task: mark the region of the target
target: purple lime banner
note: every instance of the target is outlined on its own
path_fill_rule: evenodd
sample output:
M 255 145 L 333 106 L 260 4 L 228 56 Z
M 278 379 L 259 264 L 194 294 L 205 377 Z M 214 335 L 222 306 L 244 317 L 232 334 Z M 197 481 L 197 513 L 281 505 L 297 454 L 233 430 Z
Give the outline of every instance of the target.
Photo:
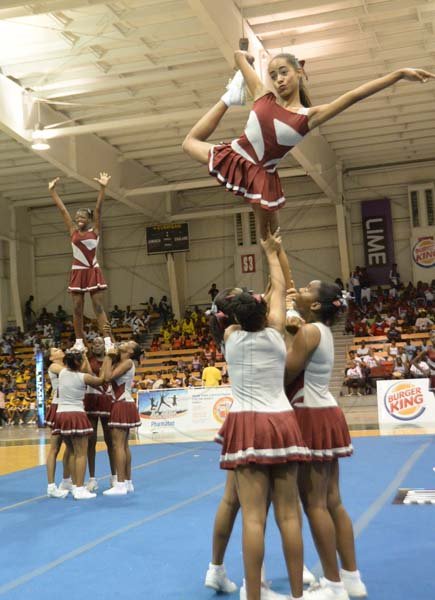
M 386 198 L 381 200 L 361 201 L 362 221 L 364 245 L 365 263 L 370 281 L 371 285 L 380 285 L 389 283 L 389 274 L 392 265 L 395 261 L 394 255 L 393 228 L 391 212 L 390 200 Z

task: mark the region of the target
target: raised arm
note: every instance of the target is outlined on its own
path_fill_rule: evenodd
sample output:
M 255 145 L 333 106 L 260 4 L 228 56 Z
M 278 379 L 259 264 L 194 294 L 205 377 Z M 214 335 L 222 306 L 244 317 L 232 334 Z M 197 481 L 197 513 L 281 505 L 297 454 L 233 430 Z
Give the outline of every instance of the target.
M 282 246 L 278 253 L 278 257 L 281 267 L 285 282 L 285 287 L 287 291 L 294 288 L 294 283 L 292 274 L 287 255 L 284 249 Z
M 273 235 L 269 232 L 268 237 L 264 240 L 260 240 L 267 259 L 269 268 L 271 284 L 268 319 L 268 325 L 278 330 L 283 336 L 285 329 L 285 282 L 284 277 L 278 256 L 279 251 L 281 250 L 281 238 L 279 234 L 278 228 Z
M 236 65 L 241 71 L 251 94 L 255 100 L 266 94 L 269 90 L 263 83 L 252 65 L 254 58 L 246 51 L 237 50 L 234 54 Z
M 53 200 L 56 205 L 60 211 L 62 215 L 64 221 L 67 227 L 69 233 L 71 236 L 74 230 L 74 225 L 71 217 L 69 213 L 64 204 L 60 198 L 56 190 L 56 186 L 60 178 L 58 177 L 48 183 L 48 189 Z
M 99 177 L 93 179 L 100 184 L 100 190 L 98 194 L 95 211 L 94 218 L 94 229 L 97 236 L 101 230 L 102 220 L 102 206 L 105 196 L 106 188 L 111 178 L 111 176 L 104 172 L 101 172 Z
M 435 79 L 435 74 L 429 72 L 421 69 L 415 69 L 406 68 L 400 69 L 380 78 L 375 79 L 352 90 L 339 97 L 331 103 L 311 108 L 308 115 L 309 119 L 308 125 L 311 130 L 326 122 L 359 101 L 364 99 L 393 85 L 402 79 L 416 82 L 425 83 L 432 79 Z

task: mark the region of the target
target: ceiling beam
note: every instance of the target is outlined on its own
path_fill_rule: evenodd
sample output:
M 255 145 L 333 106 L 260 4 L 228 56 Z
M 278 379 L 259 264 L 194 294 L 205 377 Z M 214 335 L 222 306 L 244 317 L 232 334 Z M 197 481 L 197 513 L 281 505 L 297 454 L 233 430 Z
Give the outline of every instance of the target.
M 101 171 L 111 172 L 112 178 L 108 191 L 108 195 L 123 202 L 131 208 L 144 214 L 149 214 L 142 206 L 124 197 L 123 188 L 127 185 L 138 185 L 148 180 L 151 184 L 164 180 L 136 161 L 120 160 L 120 153 L 111 145 L 94 135 L 85 135 L 79 138 L 52 140 L 50 150 L 34 153 L 47 162 L 39 170 L 49 170 L 48 164 L 89 187 L 97 190 L 100 186 L 93 179 Z M 36 116 L 37 112 L 33 98 L 21 87 L 0 73 L 0 129 L 21 144 L 29 149 L 31 144 L 31 129 L 39 118 L 46 125 L 64 120 L 65 116 L 45 105 L 41 106 L 41 115 Z M 35 169 L 34 167 L 15 167 L 30 172 Z
M 185 181 L 156 186 L 148 186 L 129 190 L 125 192 L 125 197 L 130 197 L 154 194 L 163 192 L 205 188 L 214 187 L 219 185 L 214 177 L 208 177 L 208 178 Z M 307 174 L 302 168 L 288 168 L 280 170 L 280 176 L 283 178 L 307 176 Z
M 234 52 L 238 47 L 242 31 L 249 40 L 249 49 L 256 59 L 257 68 L 261 73 L 263 80 L 266 82 L 268 55 L 263 46 L 246 21 L 243 21 L 241 13 L 232 0 L 222 3 L 215 0 L 188 0 L 189 4 L 223 54 L 230 67 L 234 67 Z M 300 144 L 293 149 L 292 154 L 325 194 L 335 202 L 338 197 L 337 180 L 335 166 L 337 158 L 327 142 L 318 132 L 310 135 Z M 301 4 L 299 0 L 292 3 L 281 3 L 287 5 L 291 4 L 300 8 Z M 271 4 L 263 5 L 271 11 Z M 320 0 L 316 0 L 317 5 Z

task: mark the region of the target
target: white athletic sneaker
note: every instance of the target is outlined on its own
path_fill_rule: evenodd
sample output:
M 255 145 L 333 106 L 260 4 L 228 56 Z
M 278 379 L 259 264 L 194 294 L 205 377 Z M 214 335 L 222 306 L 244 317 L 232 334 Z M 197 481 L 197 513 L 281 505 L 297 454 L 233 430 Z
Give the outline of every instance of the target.
M 368 595 L 366 587 L 361 578 L 359 571 L 351 572 L 341 569 L 340 574 L 342 581 L 349 596 L 353 597 L 358 598 L 366 597 Z
M 72 491 L 74 486 L 73 485 L 71 478 L 67 479 L 63 479 L 59 485 L 58 488 L 61 490 Z
M 277 593 L 268 587 L 262 584 L 261 591 L 261 600 L 290 600 L 290 596 Z M 246 583 L 243 579 L 243 584 L 240 590 L 240 600 L 247 600 Z
M 325 578 L 320 578 L 319 583 L 312 584 L 308 590 L 304 592 L 303 600 L 349 600 L 349 597 L 344 585 L 335 587 L 330 586 Z
M 244 105 L 246 102 L 246 90 L 245 83 L 242 72 L 239 69 L 234 76 L 230 81 L 226 87 L 227 91 L 221 98 L 221 99 L 228 107 L 238 105 Z
M 71 350 L 75 351 L 82 352 L 85 350 L 85 346 L 83 340 L 81 339 L 76 339 L 75 343 L 72 347 Z
M 67 497 L 69 492 L 68 490 L 63 490 L 58 488 L 55 483 L 51 484 L 48 484 L 47 489 L 47 496 L 52 498 L 56 498 L 63 499 Z
M 211 588 L 218 592 L 229 593 L 233 593 L 238 589 L 236 584 L 230 580 L 227 576 L 226 571 L 224 565 L 215 565 L 209 562 L 209 566 L 206 574 L 204 586 Z
M 73 493 L 74 499 L 77 500 L 86 500 L 96 498 L 96 494 L 95 493 L 91 493 L 86 487 L 82 486 L 80 487 L 76 487 L 76 488 Z
M 310 585 L 314 583 L 315 583 L 316 579 L 313 573 L 311 573 L 304 563 L 303 570 L 303 584 L 306 585 Z
M 97 478 L 90 478 L 86 485 L 87 490 L 91 492 L 96 492 L 98 489 L 98 483 L 96 479 Z
M 134 486 L 132 481 L 131 480 L 127 480 L 125 481 L 127 492 L 128 493 L 134 493 Z
M 127 487 L 125 482 L 116 482 L 114 486 L 108 489 L 103 492 L 103 495 L 108 496 L 114 496 L 127 495 Z

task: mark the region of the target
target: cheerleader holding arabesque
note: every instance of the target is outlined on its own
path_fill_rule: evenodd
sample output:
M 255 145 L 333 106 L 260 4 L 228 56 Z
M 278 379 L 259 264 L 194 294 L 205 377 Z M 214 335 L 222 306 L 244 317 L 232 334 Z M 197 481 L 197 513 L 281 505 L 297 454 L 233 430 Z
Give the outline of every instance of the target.
M 435 74 L 421 69 L 403 68 L 364 84 L 327 104 L 313 106 L 304 82 L 304 61 L 286 53 L 279 54 L 271 59 L 267 68 L 273 91 L 261 81 L 252 65 L 254 59 L 246 51 L 235 51 L 235 60 L 238 70 L 221 99 L 198 121 L 187 135 L 183 143 L 183 150 L 197 161 L 208 166 L 209 172 L 225 189 L 243 197 L 252 205 L 260 224 L 261 236 L 266 238 L 268 227 L 274 232 L 278 225 L 277 210 L 284 205 L 285 199 L 277 170 L 278 164 L 291 149 L 295 146 L 312 130 L 325 123 L 354 104 L 403 80 L 414 81 L 424 83 L 435 78 Z M 230 143 L 214 145 L 208 142 L 230 106 L 245 104 L 245 81 L 254 100 L 253 106 L 243 135 Z

